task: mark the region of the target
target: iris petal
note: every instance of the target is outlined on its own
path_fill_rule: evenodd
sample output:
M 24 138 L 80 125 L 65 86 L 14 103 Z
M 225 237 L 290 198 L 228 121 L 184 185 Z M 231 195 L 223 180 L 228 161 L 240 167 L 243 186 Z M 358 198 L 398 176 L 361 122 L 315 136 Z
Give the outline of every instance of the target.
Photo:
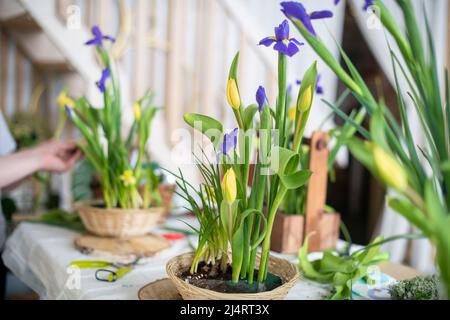
M 264 105 L 267 100 L 266 92 L 265 91 L 264 87 L 260 86 L 259 87 L 256 93 L 256 100 L 258 104 L 258 109 L 260 113 Z
M 103 35 L 100 29 L 97 25 L 94 25 L 91 30 L 92 34 L 97 38 L 101 38 Z
M 290 58 L 291 57 L 296 54 L 299 50 L 299 49 L 296 44 L 295 44 L 292 42 L 290 42 L 287 49 L 287 54 Z
M 281 41 L 289 38 L 289 25 L 287 20 L 285 20 L 277 27 L 275 27 L 275 36 L 277 41 Z
M 299 42 L 297 39 L 293 38 L 292 38 L 289 40 L 295 43 L 295 44 L 299 46 L 303 46 L 305 44 L 303 42 Z
M 282 53 L 288 55 L 288 46 L 282 41 L 280 41 L 275 44 L 273 48 L 277 51 Z
M 229 133 L 225 133 L 223 139 L 222 148 L 221 152 L 225 155 L 231 150 L 236 148 L 237 144 L 238 130 L 238 128 L 236 128 Z
M 94 38 L 86 42 L 85 45 L 95 45 L 101 47 L 103 44 L 103 40 L 107 40 L 113 42 L 114 44 L 115 40 L 113 37 L 107 35 L 103 35 L 103 34 L 98 26 L 94 25 L 91 29 L 91 32 L 94 37 Z
M 102 74 L 100 79 L 97 83 L 96 82 L 97 86 L 101 92 L 102 93 L 104 93 L 106 88 L 105 83 L 106 85 L 106 82 L 110 76 L 110 72 L 109 68 L 105 68 L 102 72 Z
M 300 21 L 301 21 L 304 26 L 312 35 L 316 36 L 316 33 L 311 23 L 311 20 L 304 7 L 301 3 L 292 1 L 287 1 L 285 2 L 281 2 L 282 9 L 281 10 L 285 15 L 286 17 L 290 18 L 294 18 Z
M 333 13 L 331 11 L 327 10 L 322 10 L 324 11 L 317 11 L 313 12 L 310 14 L 310 18 L 311 20 L 320 19 L 329 18 L 333 17 Z
M 275 41 L 276 40 L 272 38 L 274 37 L 267 37 L 263 39 L 259 42 L 259 45 L 263 45 L 267 47 L 268 47 L 274 43 Z
M 363 10 L 366 11 L 367 11 L 369 7 L 373 5 L 373 0 L 365 0 L 365 5 L 364 3 Z
M 101 45 L 101 41 L 100 41 L 96 38 L 90 40 L 86 42 L 85 41 L 85 45 L 96 45 L 100 46 Z

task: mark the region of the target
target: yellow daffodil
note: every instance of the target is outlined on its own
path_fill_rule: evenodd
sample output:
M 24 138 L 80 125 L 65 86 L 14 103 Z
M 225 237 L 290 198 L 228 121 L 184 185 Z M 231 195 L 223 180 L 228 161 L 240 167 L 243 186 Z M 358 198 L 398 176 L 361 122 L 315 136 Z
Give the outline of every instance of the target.
M 296 117 L 296 106 L 292 106 L 289 110 L 288 115 L 288 117 L 290 121 L 294 122 Z
M 240 105 L 240 97 L 237 85 L 236 80 L 232 78 L 231 77 L 228 81 L 227 90 L 226 95 L 227 93 L 227 100 L 230 106 L 234 109 L 239 109 Z
M 399 191 L 405 191 L 408 186 L 408 181 L 407 174 L 397 160 L 386 152 L 379 146 L 373 145 L 372 148 L 375 168 L 380 178 L 386 185 Z
M 71 109 L 74 109 L 75 105 L 75 102 L 69 97 L 68 96 L 66 91 L 64 90 L 62 91 L 61 91 L 57 98 L 57 103 L 60 108 L 65 108 L 66 106 Z
M 134 116 L 136 121 L 140 121 L 141 117 L 141 107 L 140 103 L 135 103 L 134 106 Z
M 312 86 L 309 86 L 303 93 L 298 101 L 297 106 L 298 110 L 302 111 L 300 112 L 305 112 L 309 110 L 310 109 L 312 104 L 313 90 Z
M 136 183 L 136 179 L 133 174 L 133 171 L 131 170 L 126 170 L 120 177 L 120 179 L 126 187 L 135 185 Z
M 235 171 L 231 168 L 229 169 L 228 169 L 223 177 L 222 182 L 222 189 L 224 200 L 230 205 L 235 201 L 237 193 L 236 180 Z

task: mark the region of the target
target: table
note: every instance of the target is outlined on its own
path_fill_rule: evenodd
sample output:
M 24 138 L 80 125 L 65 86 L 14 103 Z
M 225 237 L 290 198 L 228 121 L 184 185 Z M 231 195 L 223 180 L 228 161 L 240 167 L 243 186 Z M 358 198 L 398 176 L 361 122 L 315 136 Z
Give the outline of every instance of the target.
M 79 282 L 73 281 L 71 277 L 71 270 L 67 268 L 71 261 L 77 260 L 96 259 L 82 254 L 73 247 L 74 239 L 80 234 L 65 229 L 41 224 L 22 222 L 15 230 L 7 242 L 2 257 L 6 266 L 20 279 L 32 289 L 39 294 L 41 299 L 123 299 L 129 300 L 138 298 L 137 294 L 140 288 L 149 283 L 166 277 L 165 266 L 167 261 L 174 256 L 187 252 L 192 251 L 187 239 L 173 241 L 170 248 L 148 259 L 145 264 L 136 266 L 134 270 L 115 283 L 98 282 L 94 277 L 94 269 L 82 269 Z M 328 287 L 308 280 L 303 279 L 289 291 L 287 299 L 320 299 L 328 293 Z M 186 225 L 177 219 L 171 217 L 166 226 L 177 228 L 186 228 Z M 296 264 L 297 260 L 295 256 L 282 255 L 276 254 Z M 183 218 L 183 220 L 195 225 L 194 218 Z M 168 232 L 162 229 L 156 229 L 155 233 Z M 398 270 L 388 264 L 389 269 Z

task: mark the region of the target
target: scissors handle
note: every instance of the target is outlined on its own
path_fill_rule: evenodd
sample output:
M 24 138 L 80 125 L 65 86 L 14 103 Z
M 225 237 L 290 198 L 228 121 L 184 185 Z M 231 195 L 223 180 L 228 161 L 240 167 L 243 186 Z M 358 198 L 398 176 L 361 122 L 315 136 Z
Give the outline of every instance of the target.
M 109 282 L 114 282 L 121 278 L 132 270 L 132 268 L 130 267 L 121 267 L 114 271 L 106 269 L 101 269 L 97 270 L 95 274 L 95 278 L 100 281 Z
M 104 261 L 86 260 L 81 260 L 77 261 L 74 261 L 69 265 L 73 267 L 84 268 L 102 268 L 107 267 L 112 265 L 112 263 Z

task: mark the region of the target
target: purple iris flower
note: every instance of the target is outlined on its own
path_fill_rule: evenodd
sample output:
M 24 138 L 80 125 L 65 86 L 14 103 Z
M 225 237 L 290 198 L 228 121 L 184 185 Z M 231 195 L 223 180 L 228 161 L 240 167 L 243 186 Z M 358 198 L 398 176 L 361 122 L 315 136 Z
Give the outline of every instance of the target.
M 115 41 L 115 39 L 113 37 L 106 35 L 103 34 L 98 26 L 93 26 L 91 30 L 92 34 L 93 34 L 94 38 L 86 42 L 85 45 L 95 45 L 101 47 L 102 47 L 103 43 L 103 40 L 107 40 L 112 42 L 113 44 Z
M 315 92 L 320 95 L 322 95 L 324 93 L 324 89 L 320 84 L 321 75 L 319 73 L 317 76 L 315 87 Z M 301 85 L 301 80 L 297 80 L 296 83 L 299 85 Z
M 366 11 L 370 8 L 369 7 L 373 5 L 373 0 L 365 0 L 365 3 L 363 7 L 363 10 Z
M 334 0 L 334 5 L 338 5 L 340 1 L 341 0 Z
M 285 20 L 277 27 L 275 27 L 275 36 L 267 37 L 263 39 L 259 42 L 259 45 L 263 45 L 268 47 L 275 43 L 273 48 L 277 51 L 290 57 L 294 56 L 299 50 L 299 46 L 305 45 L 294 38 L 289 36 L 289 24 L 287 20 Z
M 230 133 L 225 133 L 223 139 L 222 148 L 221 146 L 221 151 L 224 155 L 228 154 L 229 151 L 236 148 L 237 145 L 238 133 L 239 132 L 238 128 L 233 129 Z
M 102 93 L 106 92 L 105 91 L 105 88 L 106 82 L 110 76 L 110 72 L 109 68 L 105 68 L 102 72 L 102 74 L 100 80 L 97 82 L 96 83 L 97 86 L 101 92 Z
M 72 109 L 67 105 L 65 105 L 65 109 L 68 116 L 71 117 L 72 117 Z
M 302 22 L 304 26 L 312 35 L 317 36 L 312 24 L 311 20 L 315 20 L 319 19 L 330 18 L 334 15 L 330 10 L 316 11 L 310 14 L 308 14 L 305 8 L 301 3 L 293 1 L 281 2 L 282 9 L 280 10 L 290 19 L 296 19 Z
M 258 109 L 260 113 L 265 103 L 268 102 L 267 96 L 264 87 L 260 86 L 259 86 L 257 91 L 256 94 L 256 100 L 258 104 Z

